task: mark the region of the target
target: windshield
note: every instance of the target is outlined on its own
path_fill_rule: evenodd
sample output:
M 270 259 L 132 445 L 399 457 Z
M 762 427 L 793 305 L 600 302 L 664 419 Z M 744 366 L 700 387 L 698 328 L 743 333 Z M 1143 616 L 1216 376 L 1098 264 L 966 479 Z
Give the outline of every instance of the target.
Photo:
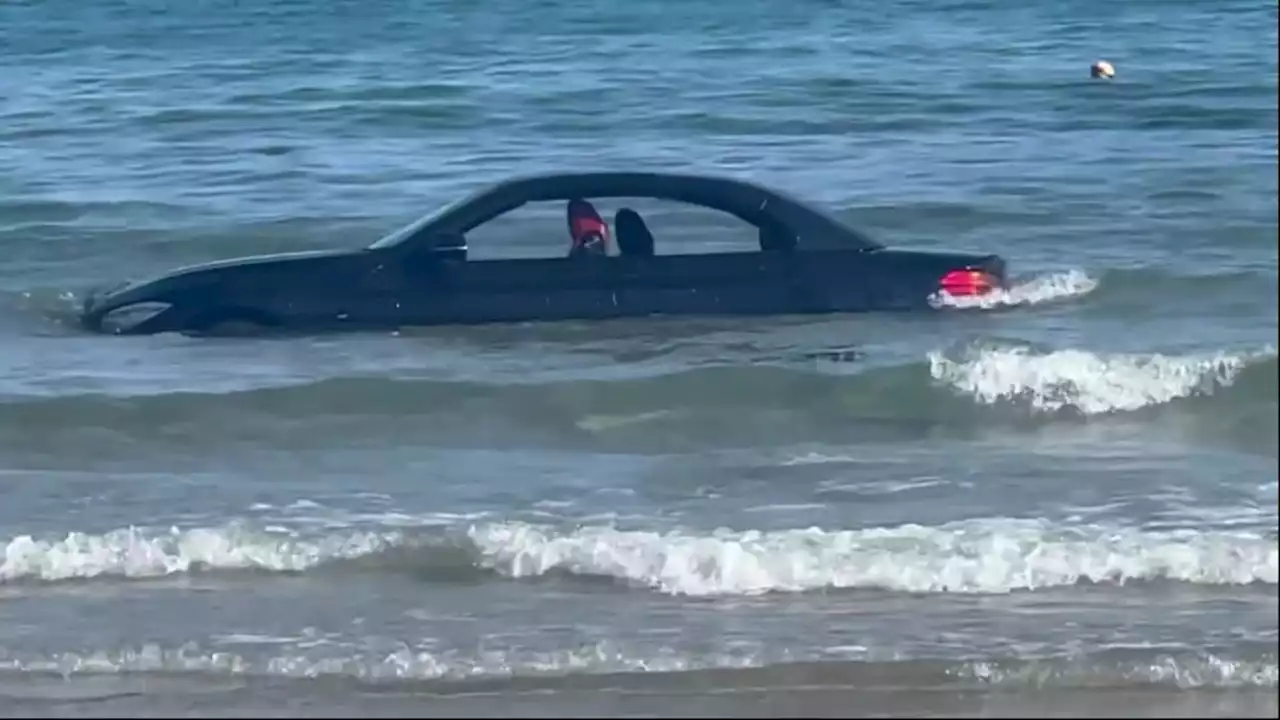
M 440 215 L 445 210 L 441 210 L 428 216 L 417 218 L 410 223 L 377 240 L 370 245 L 369 249 L 379 249 L 398 245 L 416 234 L 420 229 Z
M 424 223 L 428 219 L 424 218 L 418 218 L 409 224 L 373 242 L 369 247 L 371 249 L 379 249 L 394 246 L 399 244 L 415 233 Z
M 395 246 L 409 239 L 422 229 L 447 214 L 464 205 L 473 201 L 475 197 L 468 195 L 423 217 L 416 219 L 407 225 L 379 239 L 370 245 L 369 249 L 380 249 Z

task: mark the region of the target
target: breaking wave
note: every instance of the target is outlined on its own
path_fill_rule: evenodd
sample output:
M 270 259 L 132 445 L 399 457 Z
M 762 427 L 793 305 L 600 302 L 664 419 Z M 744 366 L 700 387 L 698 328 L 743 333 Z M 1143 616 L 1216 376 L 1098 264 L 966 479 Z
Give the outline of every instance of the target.
M 997 593 L 1077 584 L 1081 582 L 1110 583 L 1160 579 L 1207 584 L 1277 583 L 1277 553 L 1275 542 L 1259 535 L 1207 533 L 1177 534 L 1097 527 L 1054 527 L 1039 521 L 994 520 L 929 527 L 916 525 L 831 532 L 816 529 L 770 532 L 662 533 L 591 528 L 562 533 L 545 528 L 515 524 L 485 526 L 470 532 L 484 564 L 512 577 L 540 576 L 555 571 L 608 577 L 677 595 L 744 595 L 783 591 L 796 592 L 832 588 L 871 588 L 909 592 Z
M 1024 347 L 969 349 L 956 360 L 937 350 L 929 355 L 930 376 L 984 405 L 1022 401 L 1037 412 L 1073 409 L 1087 415 L 1138 410 L 1190 397 L 1211 395 L 1234 384 L 1246 368 L 1265 362 L 1273 379 L 1277 356 L 1273 347 L 1251 353 L 1218 353 L 1210 355 L 1106 354 L 1077 350 L 1036 352 Z
M 1277 584 L 1280 553 L 1273 537 L 1250 531 L 1155 531 L 1094 525 L 1057 525 L 1037 520 L 987 519 L 931 527 L 917 525 L 834 531 L 813 528 L 764 532 L 719 530 L 712 532 L 627 530 L 604 526 L 569 528 L 513 522 L 483 523 L 448 530 L 345 530 L 308 535 L 302 532 L 231 527 L 158 531 L 130 528 L 99 535 L 72 533 L 60 538 L 15 537 L 6 543 L 0 562 L 0 583 L 157 578 L 181 573 L 244 570 L 293 573 L 324 569 L 413 571 L 415 575 L 446 581 L 464 575 L 494 574 L 513 579 L 548 576 L 599 578 L 666 594 L 692 596 L 743 595 L 835 589 L 874 589 L 919 593 L 1004 593 L 1087 583 L 1117 584 L 1161 580 L 1208 585 Z
M 1113 353 L 1076 349 L 1045 351 L 1027 347 L 978 343 L 957 350 L 934 350 L 919 363 L 845 368 L 831 373 L 815 361 L 712 365 L 635 378 L 533 382 L 505 384 L 410 377 L 347 376 L 246 389 L 147 393 L 123 397 L 91 393 L 58 396 L 12 395 L 0 399 L 24 428 L 38 425 L 116 427 L 142 415 L 153 427 L 217 413 L 242 413 L 272 418 L 356 415 L 447 414 L 456 422 L 457 415 L 475 409 L 489 416 L 526 414 L 529 407 L 538 406 L 553 416 L 539 415 L 539 421 L 551 420 L 557 409 L 597 415 L 750 408 L 829 408 L 856 413 L 861 407 L 927 417 L 940 407 L 938 389 L 970 399 L 969 408 L 1014 402 L 1036 412 L 1072 408 L 1086 415 L 1137 410 L 1195 396 L 1209 396 L 1242 382 L 1248 385 L 1240 400 L 1275 400 L 1276 348 L 1185 355 Z

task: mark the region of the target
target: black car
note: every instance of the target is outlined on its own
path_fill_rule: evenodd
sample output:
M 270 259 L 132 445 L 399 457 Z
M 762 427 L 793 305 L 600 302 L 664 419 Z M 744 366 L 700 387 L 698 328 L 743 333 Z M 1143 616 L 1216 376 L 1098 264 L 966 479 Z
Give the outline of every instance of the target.
M 994 291 L 1006 284 L 1005 263 L 999 256 L 888 249 L 823 210 L 779 192 L 737 179 L 668 173 L 604 172 L 526 176 L 494 184 L 360 249 L 279 254 L 221 261 L 180 269 L 164 276 L 89 294 L 81 318 L 87 329 L 124 334 L 146 334 L 175 331 L 198 334 L 232 330 L 323 331 L 448 324 L 607 318 L 650 315 L 783 314 L 932 309 L 941 295 L 972 296 Z M 617 252 L 530 259 L 467 259 L 467 232 L 530 202 L 559 201 L 591 208 L 588 198 L 653 198 L 692 204 L 731 214 L 757 228 L 760 247 L 734 253 L 656 254 L 654 238 L 637 212 L 623 208 L 615 219 Z

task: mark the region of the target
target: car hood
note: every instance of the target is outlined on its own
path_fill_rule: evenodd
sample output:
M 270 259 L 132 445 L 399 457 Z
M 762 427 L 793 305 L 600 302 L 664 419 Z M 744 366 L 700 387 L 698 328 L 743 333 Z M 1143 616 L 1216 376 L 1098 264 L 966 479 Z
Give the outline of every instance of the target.
M 85 310 L 104 304 L 115 306 L 147 299 L 152 295 L 183 281 L 191 280 L 205 274 L 225 270 L 257 268 L 268 265 L 303 263 L 363 255 L 370 251 L 362 248 L 354 250 L 347 249 L 288 252 L 233 258 L 180 267 L 160 275 L 119 282 L 94 288 L 87 293 L 84 305 Z
M 355 250 L 344 249 L 340 250 L 324 250 L 291 252 L 232 258 L 181 267 L 167 273 L 163 277 L 170 278 L 190 275 L 210 271 L 230 268 L 247 267 L 331 258 L 347 257 L 364 254 L 367 250 L 361 249 Z
M 268 265 L 291 263 L 310 260 L 347 257 L 364 254 L 368 251 L 363 249 L 354 250 L 333 250 L 304 251 L 247 256 L 220 260 L 180 267 L 157 276 L 118 284 L 115 289 L 133 288 L 153 283 L 157 281 L 186 277 L 212 271 L 243 267 L 247 268 Z

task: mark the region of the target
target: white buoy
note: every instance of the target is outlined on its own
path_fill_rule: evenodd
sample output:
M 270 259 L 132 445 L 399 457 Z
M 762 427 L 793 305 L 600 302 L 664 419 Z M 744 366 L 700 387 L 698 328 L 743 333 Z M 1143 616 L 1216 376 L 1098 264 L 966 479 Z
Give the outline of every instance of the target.
M 1115 74 L 1115 70 L 1110 62 L 1103 60 L 1098 60 L 1092 64 L 1090 72 L 1092 78 L 1097 79 L 1112 79 Z

